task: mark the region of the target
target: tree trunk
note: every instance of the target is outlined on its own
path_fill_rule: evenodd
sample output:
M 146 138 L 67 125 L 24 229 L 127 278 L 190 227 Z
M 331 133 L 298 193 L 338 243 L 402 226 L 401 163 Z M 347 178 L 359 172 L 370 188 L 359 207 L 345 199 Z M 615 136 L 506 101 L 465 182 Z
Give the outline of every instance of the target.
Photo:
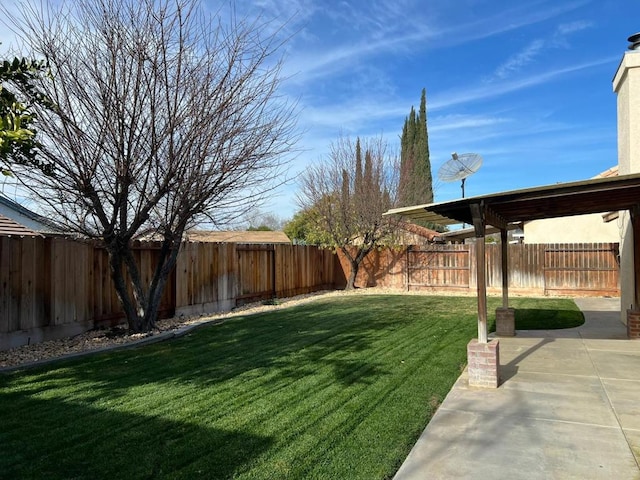
M 109 258 L 112 279 L 119 299 L 127 320 L 128 328 L 131 333 L 141 333 L 151 331 L 156 325 L 161 300 L 168 277 L 175 265 L 180 245 L 175 246 L 168 242 L 163 242 L 157 264 L 150 285 L 143 285 L 139 270 L 132 253 L 128 247 L 121 249 L 114 245 L 108 246 Z M 127 276 L 131 288 L 127 287 Z M 126 277 L 124 273 L 126 267 L 127 273 Z
M 119 300 L 125 314 L 130 332 L 144 332 L 142 318 L 138 315 L 135 303 L 127 287 L 127 282 L 125 281 L 124 268 L 124 260 L 122 254 L 117 247 L 112 249 L 108 247 L 109 259 L 112 280 Z
M 354 260 L 356 259 L 350 259 L 350 271 L 345 289 L 346 290 L 352 290 L 356 288 L 355 283 L 359 269 L 359 263 Z
M 160 255 L 149 289 L 147 296 L 148 301 L 145 311 L 145 323 L 148 324 L 150 329 L 154 328 L 158 319 L 160 304 L 166 285 L 169 276 L 175 266 L 179 250 L 179 242 L 176 246 L 171 240 L 165 240 L 161 248 Z
M 342 247 L 341 250 L 349 261 L 350 265 L 350 271 L 345 289 L 346 290 L 352 290 L 356 288 L 355 284 L 359 270 L 360 265 L 363 260 L 370 251 L 371 251 L 372 247 L 368 246 L 362 246 L 358 248 L 355 256 L 351 255 L 351 253 L 347 247 Z

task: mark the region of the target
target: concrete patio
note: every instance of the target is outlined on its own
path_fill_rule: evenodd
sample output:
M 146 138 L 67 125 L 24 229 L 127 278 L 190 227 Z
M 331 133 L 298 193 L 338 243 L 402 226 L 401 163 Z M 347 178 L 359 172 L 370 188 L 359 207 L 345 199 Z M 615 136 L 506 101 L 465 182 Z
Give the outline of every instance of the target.
M 576 302 L 587 318 L 584 325 L 575 329 L 539 331 L 518 331 L 516 337 L 500 339 L 501 384 L 498 389 L 469 388 L 466 369 L 460 377 L 434 416 L 394 478 L 398 480 L 423 479 L 640 479 L 640 340 L 627 340 L 626 326 L 620 321 L 620 298 L 580 298 Z

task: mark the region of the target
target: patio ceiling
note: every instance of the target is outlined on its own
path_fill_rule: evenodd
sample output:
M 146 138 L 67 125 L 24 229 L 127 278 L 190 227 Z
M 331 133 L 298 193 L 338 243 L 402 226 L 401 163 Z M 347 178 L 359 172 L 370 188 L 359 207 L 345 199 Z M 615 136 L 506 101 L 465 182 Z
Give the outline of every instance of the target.
M 505 229 L 509 223 L 549 218 L 632 209 L 640 204 L 640 173 L 607 178 L 599 178 L 576 182 L 557 184 L 465 198 L 452 201 L 392 209 L 384 215 L 398 214 L 406 218 L 423 220 L 444 225 L 449 225 L 461 223 L 474 224 L 473 206 L 480 206 L 486 213 L 486 224 Z

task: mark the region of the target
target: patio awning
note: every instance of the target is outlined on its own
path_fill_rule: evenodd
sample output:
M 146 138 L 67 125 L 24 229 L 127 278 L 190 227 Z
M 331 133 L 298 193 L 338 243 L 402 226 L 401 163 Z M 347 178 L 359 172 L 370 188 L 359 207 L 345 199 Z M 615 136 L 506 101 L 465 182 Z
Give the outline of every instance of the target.
M 508 307 L 508 273 L 507 230 L 511 224 L 539 219 L 628 210 L 630 215 L 633 238 L 634 262 L 634 308 L 640 309 L 640 174 L 634 174 L 551 185 L 466 198 L 450 201 L 389 210 L 385 215 L 400 215 L 406 218 L 422 220 L 444 225 L 463 223 L 472 225 L 477 242 L 476 269 L 478 292 L 478 343 L 487 343 L 487 328 L 485 262 L 485 238 L 488 224 L 501 230 L 502 260 L 503 307 Z

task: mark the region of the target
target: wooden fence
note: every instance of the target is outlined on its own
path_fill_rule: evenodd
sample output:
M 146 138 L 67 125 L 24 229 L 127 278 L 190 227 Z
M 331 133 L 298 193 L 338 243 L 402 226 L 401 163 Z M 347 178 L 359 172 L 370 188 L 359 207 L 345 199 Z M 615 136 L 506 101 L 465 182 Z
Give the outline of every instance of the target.
M 508 246 L 509 266 L 509 287 L 513 292 L 542 295 L 605 295 L 616 296 L 620 295 L 619 278 L 619 252 L 617 243 L 594 243 L 590 244 L 514 244 Z M 360 287 L 375 286 L 413 290 L 475 291 L 476 286 L 476 267 L 475 244 L 462 245 L 438 245 L 409 248 L 399 250 L 387 249 L 372 251 L 364 260 L 355 284 Z M 487 287 L 491 290 L 500 290 L 502 286 L 501 249 L 500 244 L 487 244 L 486 249 L 486 271 Z M 340 255 L 343 268 L 348 268 L 345 259 Z
M 122 321 L 124 316 L 111 282 L 107 255 L 103 248 L 90 244 L 59 238 L 0 237 L 0 349 L 45 339 L 76 334 L 97 326 L 112 326 Z M 341 288 L 345 285 L 349 267 L 343 256 L 310 246 L 188 242 L 182 245 L 175 269 L 169 277 L 161 303 L 161 316 L 188 315 L 229 310 L 240 304 L 262 299 L 291 296 L 326 289 Z M 603 295 L 619 295 L 618 260 L 618 244 L 534 245 L 509 245 L 509 284 L 512 291 L 530 294 Z M 442 245 L 435 246 L 373 251 L 365 258 L 357 278 L 357 287 L 376 286 L 414 290 L 473 292 L 476 286 L 475 245 Z M 159 245 L 153 243 L 135 243 L 134 254 L 144 281 L 150 282 Z M 500 245 L 486 245 L 487 284 L 490 291 L 501 289 Z
M 112 326 L 122 322 L 124 315 L 111 281 L 107 252 L 92 244 L 60 238 L 0 237 L 0 349 L 51 338 L 73 335 L 98 326 Z M 170 274 L 160 307 L 161 317 L 207 313 L 229 310 L 240 304 L 266 298 L 283 297 L 333 288 L 336 262 L 332 252 L 308 246 L 278 245 L 249 245 L 229 243 L 193 243 L 182 244 L 175 270 Z M 143 281 L 150 283 L 160 245 L 151 242 L 136 243 L 133 248 Z

